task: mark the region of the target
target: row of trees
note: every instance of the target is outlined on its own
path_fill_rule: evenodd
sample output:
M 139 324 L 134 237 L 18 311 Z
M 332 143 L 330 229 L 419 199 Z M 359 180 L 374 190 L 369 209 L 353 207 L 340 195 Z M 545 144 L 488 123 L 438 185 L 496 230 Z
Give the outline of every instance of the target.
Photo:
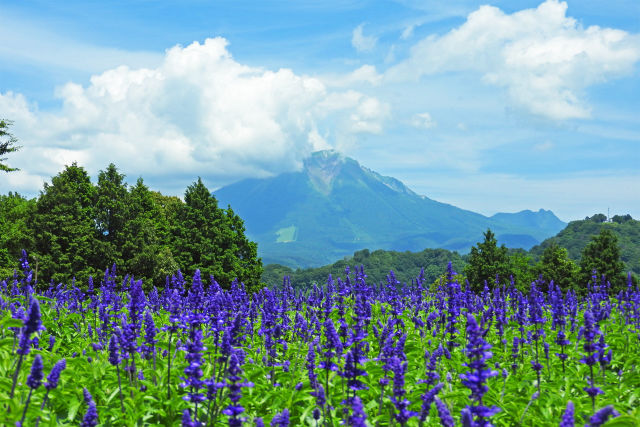
M 570 259 L 566 249 L 553 243 L 545 248 L 538 262 L 534 263 L 525 250 L 511 251 L 503 245 L 498 246 L 494 233 L 489 230 L 484 234 L 484 240 L 472 248 L 468 258 L 468 265 L 463 269 L 467 279 L 474 287 L 481 287 L 485 280 L 491 286 L 497 278 L 502 283 L 508 283 L 512 276 L 517 286 L 527 288 L 532 281 L 540 277 L 547 282 L 552 280 L 563 289 L 583 290 L 592 279 L 593 271 L 597 272 L 599 282 L 603 275 L 615 289 L 619 289 L 624 286 L 626 278 L 616 235 L 604 227 L 598 235 L 594 236 L 582 251 L 580 262 L 577 263 Z
M 0 274 L 5 277 L 13 273 L 5 267 L 14 265 L 22 249 L 26 249 L 41 281 L 65 282 L 73 277 L 86 283 L 89 276 L 100 277 L 108 267 L 115 263 L 119 271 L 144 279 L 146 284 L 163 285 L 166 276 L 174 274 L 180 268 L 184 275 L 191 275 L 198 267 L 206 281 L 211 274 L 222 286 L 229 286 L 235 278 L 249 287 L 258 287 L 263 266 L 257 255 L 257 245 L 246 238 L 243 220 L 230 209 L 219 208 L 215 198 L 200 179 L 188 187 L 182 200 L 150 190 L 140 177 L 134 186 L 127 186 L 124 175 L 112 164 L 98 174 L 97 185 L 92 183 L 86 170 L 74 163 L 66 168 L 45 185 L 38 198 L 30 199 L 12 193 L 0 197 L 0 265 L 5 268 Z

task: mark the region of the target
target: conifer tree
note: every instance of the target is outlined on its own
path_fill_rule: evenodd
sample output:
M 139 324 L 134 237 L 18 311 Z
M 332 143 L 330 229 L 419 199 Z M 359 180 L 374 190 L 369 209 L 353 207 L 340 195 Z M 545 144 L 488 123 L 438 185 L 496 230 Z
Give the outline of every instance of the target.
M 465 269 L 465 274 L 473 290 L 482 289 L 486 280 L 488 285 L 491 289 L 497 277 L 500 283 L 509 282 L 509 261 L 508 250 L 504 244 L 498 247 L 496 237 L 489 228 L 484 234 L 484 241 L 479 243 L 471 248 L 469 259 L 469 264 Z
M 3 163 L 6 159 L 5 157 L 1 157 L 6 154 L 14 152 L 20 149 L 21 147 L 16 145 L 17 140 L 8 130 L 12 123 L 12 122 L 4 119 L 0 119 L 0 171 L 8 172 L 17 171 L 17 168 L 12 168 L 7 165 Z
M 544 280 L 548 283 L 553 280 L 555 285 L 558 285 L 565 292 L 573 286 L 578 271 L 578 267 L 569 257 L 567 249 L 560 247 L 555 242 L 545 248 L 540 260 L 537 264 L 535 270 L 537 274 L 542 276 Z
M 99 260 L 97 233 L 95 225 L 95 212 L 96 190 L 84 168 L 79 167 L 75 162 L 53 178 L 51 184 L 45 183 L 44 188 L 37 202 L 34 222 L 36 250 L 40 260 L 40 277 L 50 278 L 57 282 L 68 281 L 74 276 L 83 282 L 91 275 L 99 274 L 100 270 L 104 271 L 108 264 Z
M 624 266 L 621 259 L 617 236 L 608 228 L 604 226 L 598 235 L 592 237 L 591 241 L 587 245 L 582 252 L 580 264 L 579 287 L 586 287 L 587 283 L 592 280 L 592 276 L 594 269 L 597 273 L 599 282 L 603 274 L 614 288 L 619 288 L 624 282 L 623 270 Z

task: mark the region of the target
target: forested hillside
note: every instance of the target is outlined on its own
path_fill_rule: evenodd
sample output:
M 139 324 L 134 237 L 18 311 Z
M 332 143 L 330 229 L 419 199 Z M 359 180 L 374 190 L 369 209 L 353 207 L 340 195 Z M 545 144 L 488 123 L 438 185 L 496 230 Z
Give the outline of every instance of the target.
M 280 284 L 284 275 L 289 277 L 293 287 L 305 287 L 315 283 L 325 283 L 330 273 L 333 277 L 343 276 L 346 267 L 355 268 L 364 266 L 368 281 L 375 283 L 386 281 L 388 273 L 393 270 L 396 280 L 402 283 L 409 283 L 418 276 L 423 267 L 426 282 L 431 283 L 441 277 L 450 260 L 455 270 L 467 277 L 474 287 L 480 286 L 485 280 L 490 284 L 497 279 L 502 283 L 508 283 L 512 277 L 517 287 L 526 290 L 530 282 L 542 275 L 545 280 L 553 280 L 564 289 L 573 288 L 578 291 L 583 290 L 591 279 L 593 269 L 598 270 L 599 275 L 604 274 L 614 287 L 619 288 L 625 285 L 628 272 L 632 272 L 634 282 L 640 274 L 640 221 L 632 219 L 629 215 L 613 217 L 610 222 L 602 213 L 582 220 L 572 222 L 556 236 L 527 251 L 520 248 L 507 248 L 489 229 L 485 235 L 485 240 L 472 247 L 470 254 L 463 255 L 443 249 L 426 249 L 420 252 L 403 252 L 380 250 L 361 250 L 332 264 L 321 267 L 295 270 L 278 264 L 266 264 L 262 278 L 269 285 Z
M 629 215 L 614 215 L 609 222 L 604 214 L 596 214 L 583 220 L 573 221 L 568 224 L 566 228 L 561 231 L 555 236 L 545 240 L 539 245 L 533 247 L 530 251 L 533 258 L 537 260 L 546 248 L 553 244 L 567 249 L 569 257 L 576 262 L 580 260 L 582 252 L 592 237 L 599 234 L 603 229 L 607 229 L 616 235 L 620 247 L 621 257 L 626 269 L 640 276 L 640 221 L 634 219 Z
M 30 200 L 12 192 L 0 199 L 0 277 L 10 277 L 23 249 L 27 251 L 34 266 L 35 278 L 46 281 L 67 282 L 74 276 L 84 287 L 89 276 L 94 276 L 98 285 L 106 269 L 116 263 L 117 271 L 143 280 L 147 288 L 153 284 L 163 286 L 167 277 L 176 273 L 179 267 L 185 276 L 191 276 L 197 268 L 201 269 L 202 279 L 208 281 L 211 274 L 221 286 L 228 287 L 235 278 L 251 287 L 258 286 L 263 267 L 257 255 L 257 245 L 246 238 L 243 220 L 230 208 L 224 209 L 219 207 L 216 199 L 199 178 L 185 190 L 184 200 L 151 191 L 140 177 L 134 186 L 128 186 L 113 163 L 99 173 L 97 184 L 93 184 L 85 170 L 74 163 L 45 184 L 40 196 Z
M 443 249 L 426 249 L 420 252 L 405 252 L 378 250 L 372 252 L 366 249 L 355 252 L 352 257 L 347 257 L 332 264 L 317 268 L 300 269 L 294 270 L 288 267 L 276 264 L 270 264 L 266 266 L 262 277 L 264 282 L 269 285 L 281 283 L 284 275 L 289 276 L 292 286 L 297 287 L 305 287 L 315 283 L 322 284 L 326 282 L 330 273 L 334 277 L 344 277 L 345 269 L 363 266 L 367 275 L 367 281 L 371 283 L 378 283 L 385 280 L 392 269 L 397 280 L 402 283 L 409 283 L 418 276 L 423 266 L 425 279 L 429 284 L 441 276 L 446 269 L 449 261 L 451 261 L 455 270 L 462 272 L 467 263 L 457 252 L 453 252 Z

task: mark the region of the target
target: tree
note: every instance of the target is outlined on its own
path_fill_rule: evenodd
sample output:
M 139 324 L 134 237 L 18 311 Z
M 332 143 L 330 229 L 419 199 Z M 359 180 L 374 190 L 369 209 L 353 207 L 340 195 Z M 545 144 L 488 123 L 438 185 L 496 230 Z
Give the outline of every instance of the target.
M 140 177 L 135 185 L 131 187 L 127 196 L 126 208 L 121 250 L 124 261 L 124 271 L 141 279 L 149 288 L 151 283 L 159 285 L 164 284 L 166 277 L 172 275 L 178 270 L 178 266 L 173 256 L 168 233 L 169 227 L 166 213 L 158 200 L 165 199 L 181 204 L 182 202 L 176 197 L 170 198 L 150 191 Z
M 624 283 L 624 277 L 623 272 L 624 266 L 621 259 L 617 236 L 607 227 L 602 229 L 598 235 L 594 236 L 584 249 L 582 255 L 580 263 L 579 286 L 586 286 L 587 282 L 592 281 L 592 274 L 594 270 L 598 273 L 598 280 L 603 274 L 614 288 L 620 288 Z
M 541 275 L 547 283 L 553 280 L 555 285 L 557 285 L 564 291 L 570 289 L 573 285 L 578 269 L 577 265 L 569 258 L 567 249 L 559 246 L 553 241 L 550 245 L 545 248 L 541 257 L 540 261 L 536 264 L 535 269 L 537 275 Z
M 223 286 L 228 287 L 235 278 L 249 287 L 258 287 L 263 264 L 257 256 L 257 245 L 245 238 L 243 221 L 230 209 L 226 210 L 218 208 L 217 200 L 198 177 L 198 180 L 187 188 L 184 198 L 185 202 L 173 224 L 173 233 L 177 241 L 175 256 L 179 265 L 190 275 L 199 267 L 203 278 L 211 275 Z
M 531 283 L 536 277 L 533 269 L 531 258 L 525 250 L 521 249 L 516 249 L 509 255 L 509 275 L 512 276 L 515 283 L 516 288 L 524 292 L 528 291 Z
M 500 283 L 509 282 L 509 272 L 510 274 L 508 250 L 503 243 L 499 248 L 494 233 L 489 229 L 484 233 L 484 241 L 471 248 L 468 265 L 465 269 L 465 273 L 473 290 L 477 290 L 482 289 L 486 280 L 490 287 L 498 277 Z
M 95 212 L 96 190 L 84 168 L 79 167 L 75 162 L 53 178 L 51 184 L 46 183 L 37 202 L 34 223 L 36 246 L 36 252 L 39 258 L 41 272 L 39 276 L 59 282 L 65 282 L 75 277 L 84 282 L 91 275 L 99 274 L 110 265 L 108 260 L 100 259 L 97 250 L 98 243 L 95 222 Z
M 35 211 L 36 199 L 28 200 L 16 193 L 11 193 L 0 196 L 0 281 L 13 274 L 14 269 L 17 268 L 22 249 L 25 249 L 30 254 L 34 245 L 32 223 Z M 37 263 L 31 266 L 36 269 Z
M 18 151 L 21 147 L 16 144 L 17 140 L 8 130 L 12 123 L 12 122 L 4 119 L 0 119 L 0 167 L 0 171 L 8 172 L 20 170 L 16 168 L 12 168 L 7 165 L 3 163 L 8 158 L 2 157 L 6 154 Z
M 124 181 L 124 175 L 119 173 L 115 165 L 113 163 L 108 166 L 106 170 L 99 172 L 96 190 L 95 218 L 98 235 L 98 240 L 101 244 L 99 249 L 100 257 L 110 263 L 122 264 L 122 249 L 124 242 L 124 237 L 125 216 L 127 204 L 127 185 Z

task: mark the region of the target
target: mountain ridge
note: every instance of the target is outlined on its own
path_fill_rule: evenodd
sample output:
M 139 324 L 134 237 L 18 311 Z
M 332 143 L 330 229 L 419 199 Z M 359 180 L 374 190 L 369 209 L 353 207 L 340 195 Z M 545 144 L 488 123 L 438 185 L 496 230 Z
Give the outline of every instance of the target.
M 304 161 L 302 171 L 283 173 L 270 178 L 246 179 L 218 189 L 213 193 L 222 205 L 230 205 L 244 220 L 248 236 L 258 243 L 259 253 L 265 263 L 277 263 L 293 267 L 320 266 L 349 255 L 358 249 L 421 250 L 427 247 L 437 247 L 464 252 L 479 240 L 488 227 L 509 246 L 529 248 L 554 235 L 566 225 L 550 211 L 524 211 L 517 213 L 500 213 L 490 217 L 433 200 L 426 196 L 419 195 L 395 178 L 382 175 L 337 152 L 328 150 L 314 153 Z

